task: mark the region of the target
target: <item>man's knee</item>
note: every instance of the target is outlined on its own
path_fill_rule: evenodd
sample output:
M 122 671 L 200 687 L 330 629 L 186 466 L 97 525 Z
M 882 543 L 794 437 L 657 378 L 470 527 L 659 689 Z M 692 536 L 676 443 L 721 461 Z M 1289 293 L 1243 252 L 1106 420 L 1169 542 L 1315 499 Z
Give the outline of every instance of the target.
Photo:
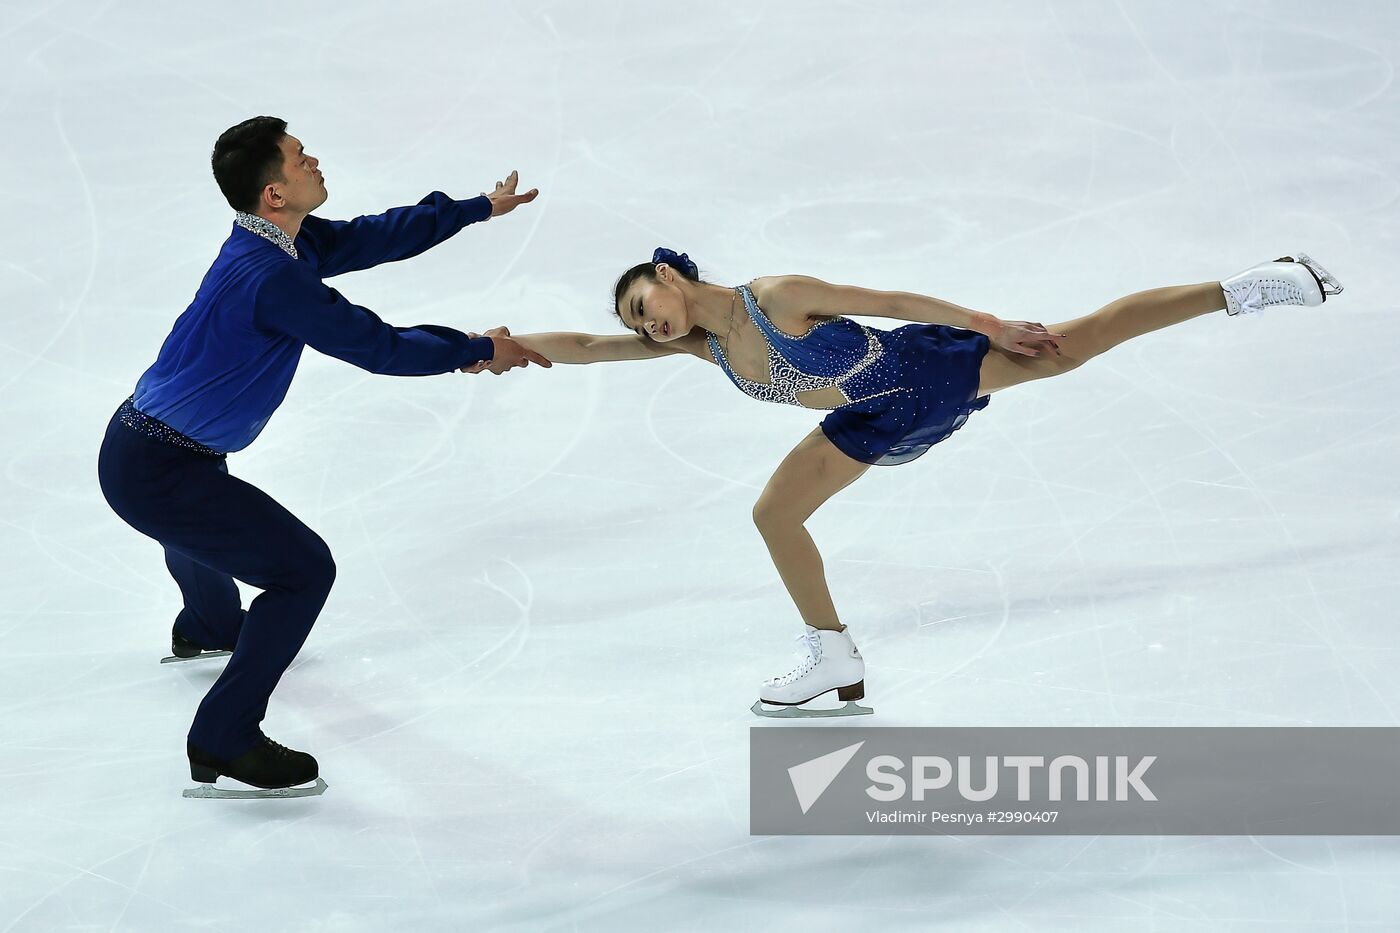
M 298 591 L 328 593 L 336 576 L 336 565 L 328 545 L 317 535 L 309 532 L 288 555 L 289 564 L 280 575 L 283 588 Z
M 318 546 L 311 552 L 309 570 L 313 584 L 329 591 L 336 577 L 337 569 L 335 561 L 327 544 L 317 536 L 316 542 Z

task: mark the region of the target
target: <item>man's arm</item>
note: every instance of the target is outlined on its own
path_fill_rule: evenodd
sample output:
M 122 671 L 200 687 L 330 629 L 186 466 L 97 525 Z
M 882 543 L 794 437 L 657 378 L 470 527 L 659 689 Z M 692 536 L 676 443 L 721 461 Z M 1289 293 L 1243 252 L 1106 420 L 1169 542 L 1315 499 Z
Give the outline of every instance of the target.
M 533 201 L 538 194 L 538 188 L 517 195 L 518 173 L 514 171 L 503 181 L 497 182 L 492 192 L 469 200 L 457 201 L 440 192 L 434 192 L 412 207 L 395 208 L 378 215 L 366 215 L 350 221 L 331 221 L 309 215 L 304 219 L 298 239 L 305 235 L 319 260 L 319 276 L 326 278 L 416 256 L 453 236 L 465 226 L 507 213 L 520 205 Z
M 287 262 L 262 283 L 255 299 L 254 324 L 264 331 L 288 335 L 319 351 L 373 373 L 396 375 L 426 375 L 444 373 L 493 359 L 495 349 L 491 337 L 473 337 L 448 327 L 427 324 L 405 329 L 388 325 L 370 310 L 347 301 L 337 290 L 321 283 L 303 263 Z
M 349 221 L 328 220 L 309 215 L 303 221 L 298 238 L 306 237 L 319 261 L 318 276 L 325 278 L 413 257 L 450 238 L 466 226 L 491 217 L 491 200 L 485 195 L 458 202 L 441 192 L 434 192 L 414 206 L 394 208 L 381 214 L 361 216 Z

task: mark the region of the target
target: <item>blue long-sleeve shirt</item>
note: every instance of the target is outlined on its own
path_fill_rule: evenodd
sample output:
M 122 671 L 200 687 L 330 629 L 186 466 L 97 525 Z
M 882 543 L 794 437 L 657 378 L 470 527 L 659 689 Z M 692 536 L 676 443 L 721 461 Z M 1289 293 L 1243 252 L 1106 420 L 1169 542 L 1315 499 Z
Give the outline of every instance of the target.
M 236 224 L 189 306 L 176 321 L 156 360 L 139 380 L 132 400 L 136 408 L 213 450 L 228 453 L 248 447 L 286 396 L 305 345 L 372 372 L 396 375 L 425 375 L 449 372 L 493 357 L 493 343 L 489 337 L 472 338 L 456 329 L 433 325 L 399 328 L 388 325 L 368 309 L 351 303 L 321 279 L 415 256 L 453 236 L 465 226 L 489 218 L 492 203 L 484 196 L 460 202 L 436 191 L 417 204 L 345 222 L 306 216 L 294 242 L 295 257 L 271 240 Z

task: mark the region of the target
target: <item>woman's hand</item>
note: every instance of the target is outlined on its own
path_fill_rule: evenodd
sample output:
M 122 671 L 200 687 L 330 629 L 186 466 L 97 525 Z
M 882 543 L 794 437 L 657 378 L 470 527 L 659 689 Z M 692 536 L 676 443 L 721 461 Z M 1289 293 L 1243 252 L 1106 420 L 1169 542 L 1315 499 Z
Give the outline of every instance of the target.
M 1035 357 L 1046 355 L 1062 356 L 1057 341 L 1065 334 L 1052 334 L 1040 323 L 1001 320 L 991 315 L 979 314 L 976 330 L 986 335 L 994 346 L 1005 351 Z

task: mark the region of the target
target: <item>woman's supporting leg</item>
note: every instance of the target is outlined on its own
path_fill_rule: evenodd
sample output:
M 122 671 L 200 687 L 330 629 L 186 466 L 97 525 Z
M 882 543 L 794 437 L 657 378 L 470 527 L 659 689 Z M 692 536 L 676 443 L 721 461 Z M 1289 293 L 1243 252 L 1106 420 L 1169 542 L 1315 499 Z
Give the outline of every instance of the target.
M 1135 293 L 1119 299 L 1088 315 L 1047 328 L 1053 333 L 1066 335 L 1058 341 L 1062 356 L 1029 357 L 992 348 L 983 360 L 978 395 L 984 395 L 1026 382 L 1064 373 L 1128 340 L 1210 312 L 1224 309 L 1227 304 L 1219 281 L 1195 285 L 1167 287 Z
M 825 502 L 864 473 L 869 466 L 844 454 L 817 428 L 800 442 L 781 463 L 762 492 L 753 510 L 753 517 L 779 573 L 805 624 L 818 629 L 838 630 L 842 628 L 826 582 L 822 558 L 813 540 L 804 526 L 806 520 Z

